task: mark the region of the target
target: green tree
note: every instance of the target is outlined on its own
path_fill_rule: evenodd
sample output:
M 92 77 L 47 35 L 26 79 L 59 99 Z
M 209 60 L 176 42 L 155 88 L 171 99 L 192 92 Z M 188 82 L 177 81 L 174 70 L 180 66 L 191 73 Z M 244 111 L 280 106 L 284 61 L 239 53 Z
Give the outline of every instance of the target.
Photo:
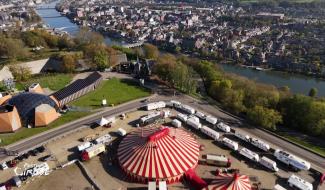
M 282 122 L 282 117 L 279 112 L 278 112 L 275 110 L 266 108 L 262 106 L 255 106 L 254 108 L 250 109 L 247 110 L 247 116 L 249 120 L 255 124 L 271 130 L 275 130 L 277 124 Z
M 71 37 L 68 37 L 70 36 L 64 35 L 60 37 L 57 42 L 57 46 L 60 50 L 67 49 L 72 49 L 75 45 L 73 40 L 69 38 Z
M 109 66 L 109 57 L 106 51 L 97 51 L 94 56 L 93 59 L 93 61 L 96 66 L 98 70 L 103 70 Z
M 317 88 L 311 88 L 308 95 L 311 97 L 316 97 L 318 92 Z
M 143 45 L 144 54 L 147 59 L 152 59 L 156 60 L 157 59 L 159 55 L 159 51 L 157 47 L 151 44 L 147 44 L 147 43 Z
M 4 58 L 14 59 L 18 57 L 22 57 L 26 55 L 27 55 L 27 53 L 26 49 L 25 49 L 22 41 L 18 39 L 7 38 L 3 37 L 0 36 L 0 57 L 6 57 Z
M 31 78 L 32 75 L 31 72 L 30 68 L 22 66 L 16 65 L 12 65 L 11 67 L 10 65 L 10 70 L 12 73 L 14 77 L 17 81 L 26 81 Z
M 76 67 L 76 61 L 75 56 L 74 56 L 70 54 L 65 54 L 64 56 L 63 54 L 62 61 L 63 71 L 67 73 L 71 73 L 75 71 Z

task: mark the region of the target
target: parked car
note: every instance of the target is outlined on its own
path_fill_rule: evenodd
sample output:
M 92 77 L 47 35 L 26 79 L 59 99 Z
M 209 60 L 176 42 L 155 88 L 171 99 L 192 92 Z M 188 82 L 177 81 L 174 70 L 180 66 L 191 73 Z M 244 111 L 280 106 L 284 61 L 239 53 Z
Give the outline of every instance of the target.
M 43 146 L 39 146 L 41 147 L 36 148 L 37 151 L 41 153 L 43 153 L 45 151 L 45 147 Z
M 7 162 L 3 162 L 0 166 L 2 170 L 4 170 L 8 169 L 8 167 L 6 163 Z

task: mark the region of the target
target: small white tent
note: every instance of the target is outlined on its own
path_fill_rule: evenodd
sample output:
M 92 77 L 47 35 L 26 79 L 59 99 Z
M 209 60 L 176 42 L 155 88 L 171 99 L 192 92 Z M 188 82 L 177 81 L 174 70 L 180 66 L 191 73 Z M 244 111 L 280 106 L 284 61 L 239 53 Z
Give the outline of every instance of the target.
M 97 121 L 97 123 L 99 126 L 103 126 L 108 124 L 109 123 L 108 120 L 103 117 L 101 119 Z

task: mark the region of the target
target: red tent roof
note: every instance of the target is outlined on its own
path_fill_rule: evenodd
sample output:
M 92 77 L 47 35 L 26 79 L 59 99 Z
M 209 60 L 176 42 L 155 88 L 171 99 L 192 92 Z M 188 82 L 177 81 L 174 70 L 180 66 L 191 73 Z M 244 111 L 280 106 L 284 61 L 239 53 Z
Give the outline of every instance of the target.
M 241 175 L 237 173 L 233 174 L 219 174 L 216 178 L 208 187 L 204 188 L 204 190 L 250 190 L 252 189 L 249 178 L 245 175 Z
M 181 129 L 170 128 L 168 129 L 160 127 L 145 127 L 133 132 L 126 136 L 120 144 L 118 150 L 118 159 L 122 168 L 130 177 L 134 178 L 138 181 L 144 182 L 148 180 L 165 180 L 169 183 L 177 181 L 182 177 L 185 172 L 197 166 L 199 155 L 199 145 L 191 135 Z

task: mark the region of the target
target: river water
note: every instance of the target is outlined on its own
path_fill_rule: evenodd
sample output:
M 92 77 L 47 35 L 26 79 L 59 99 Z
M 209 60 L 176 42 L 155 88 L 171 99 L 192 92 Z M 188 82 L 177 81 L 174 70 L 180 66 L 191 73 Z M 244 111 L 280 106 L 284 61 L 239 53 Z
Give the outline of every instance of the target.
M 234 66 L 232 65 L 220 65 L 226 72 L 230 72 L 246 77 L 255 81 L 273 85 L 277 87 L 288 86 L 293 93 L 307 94 L 310 89 L 314 87 L 318 89 L 318 96 L 325 96 L 325 81 L 321 80 L 315 79 L 311 77 L 302 76 L 294 74 L 289 74 L 280 72 L 270 71 L 257 71 L 252 69 Z M 79 27 L 75 24 L 71 22 L 68 18 L 62 16 L 54 9 L 44 9 L 40 10 L 37 10 L 37 12 L 42 18 L 45 24 L 49 25 L 50 27 L 59 29 L 67 32 L 72 35 L 74 35 L 79 31 Z M 105 37 L 105 42 L 109 45 L 119 45 L 123 44 L 123 41 L 118 40 L 107 37 Z M 51 2 L 53 3 L 42 5 L 48 7 L 54 7 L 57 2 Z

